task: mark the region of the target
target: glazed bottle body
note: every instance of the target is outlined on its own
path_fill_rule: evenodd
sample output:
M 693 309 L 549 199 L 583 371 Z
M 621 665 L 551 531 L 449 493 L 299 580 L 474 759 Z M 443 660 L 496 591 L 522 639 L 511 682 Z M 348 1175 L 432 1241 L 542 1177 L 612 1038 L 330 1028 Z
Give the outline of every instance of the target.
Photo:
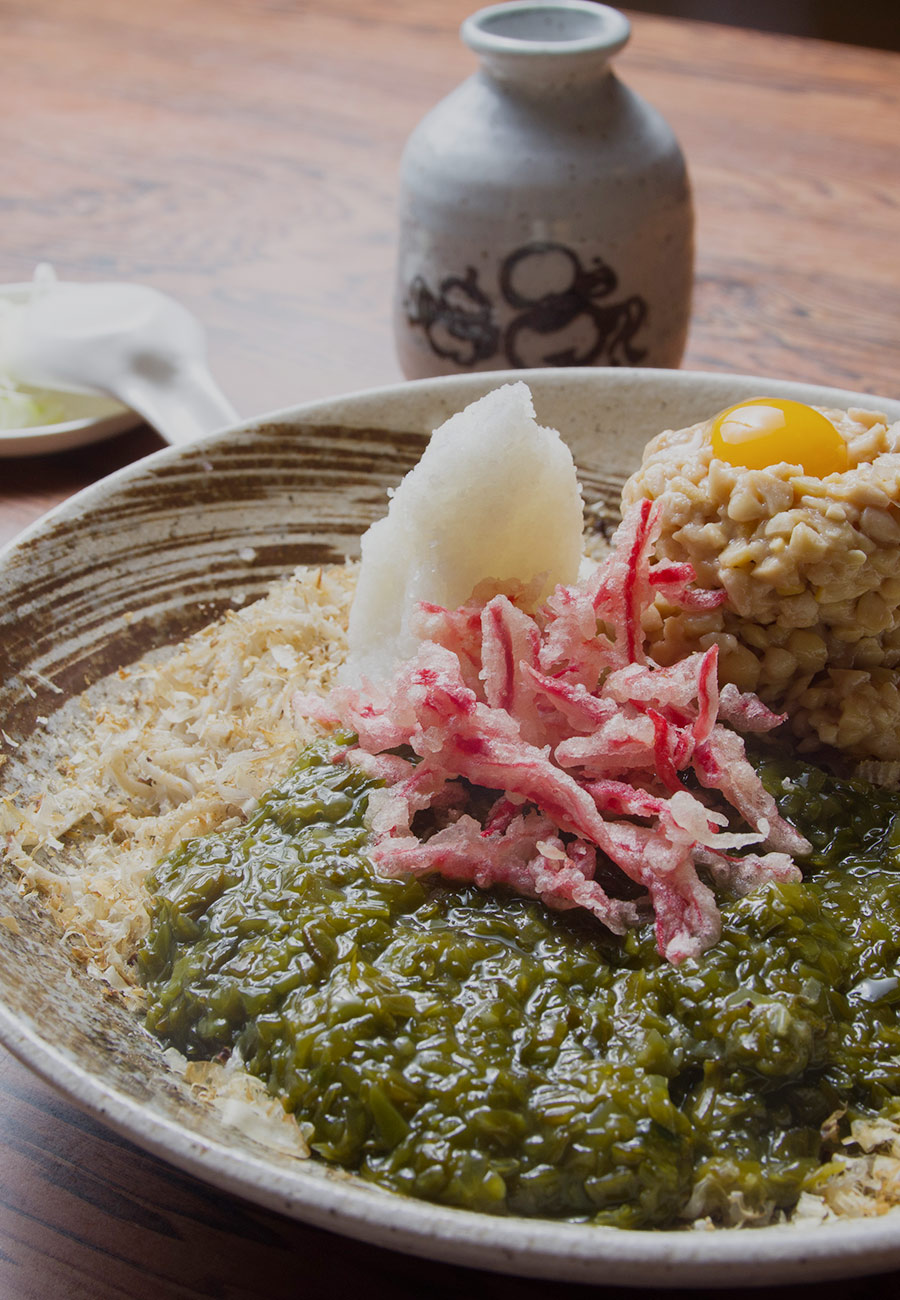
M 412 133 L 403 156 L 398 271 L 395 304 L 398 353 L 406 376 L 415 377 L 472 369 L 578 364 L 677 366 L 683 354 L 689 315 L 693 265 L 693 215 L 686 167 L 675 137 L 661 116 L 617 79 L 603 54 L 570 59 L 559 52 L 542 68 L 532 59 L 491 60 L 433 109 Z

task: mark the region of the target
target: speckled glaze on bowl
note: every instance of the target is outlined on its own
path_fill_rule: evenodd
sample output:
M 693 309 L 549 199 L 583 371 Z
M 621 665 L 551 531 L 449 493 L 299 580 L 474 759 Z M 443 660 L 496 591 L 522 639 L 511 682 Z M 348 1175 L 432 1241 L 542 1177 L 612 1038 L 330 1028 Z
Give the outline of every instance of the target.
M 423 381 L 303 406 L 239 426 L 189 447 L 164 450 L 94 485 L 40 521 L 0 555 L 0 719 L 7 752 L 88 682 L 201 626 L 238 598 L 254 599 L 273 580 L 298 563 L 332 562 L 357 553 L 359 534 L 386 508 L 386 491 L 415 463 L 432 427 L 500 382 L 525 378 L 532 388 L 539 420 L 559 428 L 575 452 L 587 498 L 614 512 L 620 488 L 650 434 L 705 417 L 743 397 L 768 394 L 823 404 L 870 406 L 900 419 L 900 403 L 805 385 L 734 376 L 619 369 L 478 374 Z M 21 934 L 0 927 L 0 1038 L 18 1057 L 75 1101 L 141 1146 L 217 1186 L 307 1222 L 401 1251 L 499 1271 L 582 1282 L 660 1286 L 786 1283 L 881 1271 L 900 1264 L 900 1218 L 735 1232 L 637 1232 L 476 1214 L 403 1199 L 312 1161 L 299 1162 L 224 1124 L 216 1113 L 187 1097 L 142 1026 L 67 958 L 52 922 L 21 897 L 7 871 L 0 874 L 0 915 L 15 915 Z

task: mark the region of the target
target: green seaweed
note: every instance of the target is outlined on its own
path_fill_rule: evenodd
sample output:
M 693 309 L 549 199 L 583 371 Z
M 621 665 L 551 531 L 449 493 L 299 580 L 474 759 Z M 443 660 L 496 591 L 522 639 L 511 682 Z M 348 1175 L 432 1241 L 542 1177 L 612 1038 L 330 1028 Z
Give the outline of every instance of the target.
M 790 1207 L 827 1154 L 820 1128 L 836 1109 L 875 1113 L 900 1093 L 900 979 L 900 803 L 893 797 L 799 764 L 763 763 L 763 776 L 785 813 L 814 843 L 801 883 L 766 885 L 745 898 L 724 901 L 722 940 L 701 958 L 674 967 L 659 960 L 651 926 L 617 941 L 592 919 L 496 890 L 377 876 L 366 857 L 365 806 L 374 783 L 334 759 L 325 742 L 309 748 L 243 827 L 190 841 L 160 865 L 155 877 L 152 928 L 139 962 L 149 998 L 148 1025 L 160 1038 L 196 1059 L 233 1051 L 310 1127 L 317 1154 L 399 1192 L 472 1209 L 637 1227 L 667 1227 L 698 1211 L 728 1221 L 735 1211 L 763 1217 Z

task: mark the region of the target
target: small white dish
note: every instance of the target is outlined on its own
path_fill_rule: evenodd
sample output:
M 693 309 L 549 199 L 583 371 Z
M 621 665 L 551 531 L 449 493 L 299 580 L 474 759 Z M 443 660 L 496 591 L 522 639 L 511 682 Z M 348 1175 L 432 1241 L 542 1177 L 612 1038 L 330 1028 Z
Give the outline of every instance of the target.
M 59 394 L 69 392 L 105 395 L 124 404 L 158 431 L 171 445 L 191 442 L 238 421 L 238 414 L 218 387 L 208 369 L 205 332 L 199 321 L 178 301 L 144 283 L 59 281 L 48 263 L 40 265 L 35 272 L 34 288 L 27 302 L 18 307 L 7 300 L 0 324 L 2 335 L 0 366 L 18 392 L 37 391 L 56 404 L 55 416 L 65 409 Z
M 66 450 L 104 439 L 141 424 L 141 417 L 128 407 L 113 399 L 104 396 L 55 391 L 51 397 L 64 411 L 64 418 L 47 424 L 16 428 L 0 429 L 0 458 L 40 455 Z M 0 302 L 19 304 L 26 302 L 33 289 L 31 282 L 0 285 Z M 24 387 L 23 392 L 31 393 L 36 391 Z

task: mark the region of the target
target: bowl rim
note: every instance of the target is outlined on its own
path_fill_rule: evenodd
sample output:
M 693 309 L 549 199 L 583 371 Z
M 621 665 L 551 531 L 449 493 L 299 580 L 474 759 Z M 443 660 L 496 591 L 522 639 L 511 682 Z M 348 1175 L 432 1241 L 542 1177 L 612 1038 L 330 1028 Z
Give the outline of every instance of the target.
M 765 385 L 757 395 L 783 397 L 824 405 L 831 399 L 837 407 L 860 407 L 882 411 L 891 418 L 900 420 L 900 399 L 807 381 L 798 381 L 727 371 L 679 370 L 622 366 L 618 367 L 575 367 L 476 371 L 377 385 L 271 409 L 226 426 L 189 443 L 162 447 L 90 483 L 48 511 L 0 547 L 0 562 L 10 549 L 40 533 L 47 523 L 82 508 L 93 496 L 129 480 L 131 476 L 178 459 L 183 453 L 214 445 L 221 438 L 249 432 L 258 427 L 297 424 L 364 406 L 374 400 L 382 401 L 408 394 L 432 392 L 439 395 L 471 392 L 470 401 L 483 387 L 523 381 L 528 384 L 564 383 L 572 378 L 613 385 L 643 381 L 688 390 L 703 384 Z

